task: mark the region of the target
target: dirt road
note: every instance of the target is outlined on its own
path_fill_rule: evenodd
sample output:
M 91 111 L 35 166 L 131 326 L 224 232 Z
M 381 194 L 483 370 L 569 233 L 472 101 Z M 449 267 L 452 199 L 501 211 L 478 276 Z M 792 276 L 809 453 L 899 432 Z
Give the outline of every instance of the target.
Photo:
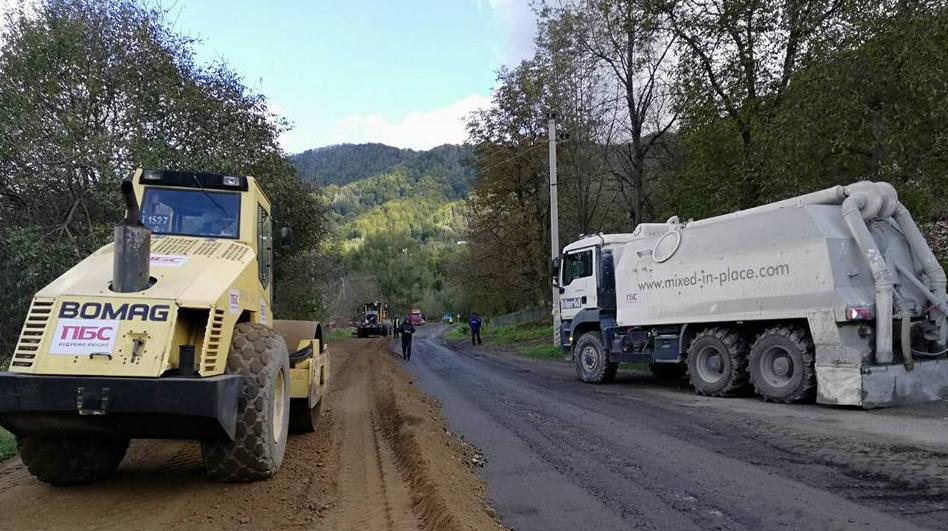
M 0 529 L 283 529 L 500 529 L 482 501 L 483 486 L 469 465 L 474 451 L 446 433 L 437 406 L 414 388 L 406 374 L 398 369 L 388 353 L 384 339 L 361 339 L 332 345 L 334 378 L 316 433 L 291 436 L 282 470 L 270 481 L 248 484 L 218 484 L 204 479 L 198 443 L 170 441 L 135 441 L 116 476 L 97 484 L 71 488 L 52 488 L 34 480 L 16 458 L 0 464 Z
M 649 375 L 621 374 L 613 385 L 593 386 L 577 382 L 569 363 L 538 361 L 493 354 L 488 348 L 454 347 L 431 335 L 439 329 L 426 326 L 416 340 L 416 353 L 406 366 L 422 389 L 440 398 L 449 426 L 484 451 L 489 499 L 505 524 L 518 530 L 627 529 L 881 529 L 948 528 L 948 401 L 875 411 L 762 403 L 755 399 L 718 399 L 695 396 L 685 382 L 661 383 Z

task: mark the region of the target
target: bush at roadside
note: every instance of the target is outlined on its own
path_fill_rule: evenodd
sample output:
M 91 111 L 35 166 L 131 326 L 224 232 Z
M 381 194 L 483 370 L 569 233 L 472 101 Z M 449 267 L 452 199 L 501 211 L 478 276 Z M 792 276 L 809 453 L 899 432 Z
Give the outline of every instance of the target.
M 0 462 L 16 454 L 15 440 L 13 435 L 1 428 L 0 429 Z

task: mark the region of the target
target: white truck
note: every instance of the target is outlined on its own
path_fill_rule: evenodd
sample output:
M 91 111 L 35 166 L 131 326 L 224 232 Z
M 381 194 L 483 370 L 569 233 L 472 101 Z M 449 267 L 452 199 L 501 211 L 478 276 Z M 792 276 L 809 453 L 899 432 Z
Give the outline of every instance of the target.
M 560 287 L 561 345 L 572 354 L 577 375 L 583 382 L 604 383 L 614 378 L 620 362 L 649 363 L 656 375 L 684 375 L 686 371 L 696 393 L 713 396 L 741 395 L 751 387 L 765 400 L 873 407 L 937 399 L 948 393 L 948 302 L 945 273 L 907 209 L 899 201 L 894 188 L 886 183 L 859 182 L 705 220 L 639 224 L 632 233 L 587 236 L 569 245 L 554 262 L 554 283 Z

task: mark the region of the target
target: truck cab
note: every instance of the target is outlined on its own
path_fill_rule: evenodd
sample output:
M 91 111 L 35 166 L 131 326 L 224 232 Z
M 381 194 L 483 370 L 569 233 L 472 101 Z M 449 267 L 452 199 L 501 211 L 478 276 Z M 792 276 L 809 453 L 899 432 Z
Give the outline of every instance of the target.
M 623 245 L 633 238 L 633 234 L 617 234 L 605 235 L 601 234 L 581 238 L 565 247 L 562 255 L 557 261 L 554 281 L 559 288 L 560 294 L 559 308 L 561 320 L 560 336 L 562 348 L 569 350 L 577 337 L 585 331 L 598 328 L 601 318 L 615 319 L 616 304 L 615 261 L 621 253 Z
M 617 266 L 624 253 L 640 253 L 651 247 L 651 240 L 668 231 L 670 226 L 665 223 L 645 223 L 637 226 L 633 233 L 599 234 L 583 237 L 565 247 L 561 256 L 555 260 L 554 283 L 559 287 L 560 295 L 559 307 L 561 320 L 559 334 L 561 347 L 573 356 L 578 378 L 589 383 L 604 383 L 612 380 L 620 362 L 648 363 L 654 373 L 663 377 L 683 375 L 683 358 L 678 326 L 639 326 L 627 323 L 619 324 L 618 308 L 623 305 L 635 304 L 637 294 L 622 293 L 623 300 L 617 300 Z

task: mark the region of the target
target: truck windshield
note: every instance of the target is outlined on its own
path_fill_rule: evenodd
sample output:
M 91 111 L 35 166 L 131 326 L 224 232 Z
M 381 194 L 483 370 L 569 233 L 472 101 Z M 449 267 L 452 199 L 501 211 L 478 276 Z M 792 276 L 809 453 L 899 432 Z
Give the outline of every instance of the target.
M 239 221 L 240 195 L 236 193 L 196 190 L 182 190 L 158 188 L 146 188 L 144 195 L 141 222 L 157 234 L 168 234 L 222 238 L 237 238 L 239 233 Z
M 566 255 L 563 260 L 563 286 L 568 286 L 574 279 L 592 276 L 593 271 L 592 250 L 577 252 Z

